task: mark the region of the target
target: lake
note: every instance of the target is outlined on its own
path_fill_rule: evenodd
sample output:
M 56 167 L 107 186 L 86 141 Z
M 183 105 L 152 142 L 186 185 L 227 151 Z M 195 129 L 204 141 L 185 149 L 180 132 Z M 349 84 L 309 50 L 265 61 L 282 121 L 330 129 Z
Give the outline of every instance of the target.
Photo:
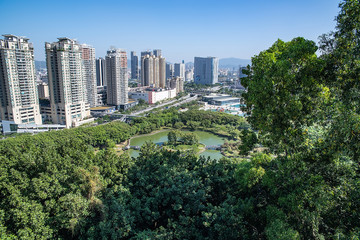
M 154 142 L 156 144 L 160 145 L 168 141 L 167 137 L 168 133 L 172 130 L 167 130 L 165 131 L 159 132 L 154 134 L 150 134 L 142 135 L 135 137 L 131 139 L 130 144 L 132 146 L 142 146 L 145 142 L 150 141 Z M 227 138 L 220 137 L 214 134 L 208 132 L 200 131 L 194 131 L 193 133 L 197 134 L 199 137 L 199 142 L 205 145 L 222 145 L 226 139 Z M 209 157 L 212 159 L 216 159 L 217 160 L 224 156 L 217 150 L 206 150 L 200 154 L 200 156 Z M 131 157 L 135 157 L 139 156 L 139 152 L 140 151 L 131 149 L 129 150 L 128 150 Z

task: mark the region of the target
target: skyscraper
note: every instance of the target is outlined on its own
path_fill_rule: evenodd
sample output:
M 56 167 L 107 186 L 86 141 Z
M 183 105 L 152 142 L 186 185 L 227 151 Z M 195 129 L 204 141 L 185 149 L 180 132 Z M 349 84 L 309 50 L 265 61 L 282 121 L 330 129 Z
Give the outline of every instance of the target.
M 151 56 L 153 55 L 153 52 L 149 50 L 147 50 L 142 52 L 141 53 L 141 58 L 144 56 L 148 55 Z
M 214 84 L 218 82 L 218 59 L 214 57 L 200 58 L 202 57 L 195 57 L 194 60 L 194 82 L 197 84 Z
M 162 53 L 160 49 L 154 49 L 153 51 L 153 55 L 155 55 L 155 57 L 159 57 L 162 56 Z
M 83 71 L 86 83 L 86 91 L 88 103 L 90 104 L 90 107 L 95 107 L 97 104 L 97 88 L 96 69 L 95 52 L 95 48 L 85 44 L 81 44 L 82 52 L 82 56 L 84 68 Z
M 131 79 L 138 79 L 139 77 L 138 59 L 138 55 L 137 57 L 136 52 L 132 51 L 131 52 Z
M 127 63 L 127 58 L 126 51 L 119 49 L 112 49 L 107 52 L 106 58 L 107 90 L 107 104 L 119 106 L 128 103 L 128 86 Z
M 104 86 L 108 85 L 106 83 L 105 63 L 105 59 L 103 58 L 100 58 L 96 59 L 96 72 L 97 86 Z
M 185 78 L 185 64 L 183 63 L 175 63 L 174 66 L 174 76 L 177 77 L 183 78 L 182 79 L 184 82 Z
M 36 82 L 34 57 L 33 53 L 34 51 L 32 43 L 27 42 L 29 39 L 12 35 L 3 35 L 5 38 L 0 40 L 0 119 L 3 120 L 13 121 L 17 124 L 31 123 L 36 124 L 41 124 L 42 120 L 39 107 L 39 103 Z
M 86 93 L 86 79 L 84 71 L 83 56 L 82 46 L 77 41 L 67 38 L 58 38 L 58 42 L 50 43 L 45 43 L 46 58 L 48 73 L 51 110 L 51 118 L 54 123 L 65 124 L 67 128 L 81 124 L 86 117 L 87 119 L 90 115 L 89 105 Z

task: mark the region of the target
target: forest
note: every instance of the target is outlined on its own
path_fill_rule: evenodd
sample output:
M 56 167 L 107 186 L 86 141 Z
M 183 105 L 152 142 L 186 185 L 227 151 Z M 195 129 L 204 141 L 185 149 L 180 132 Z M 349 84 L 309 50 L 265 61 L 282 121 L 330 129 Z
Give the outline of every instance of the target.
M 253 57 L 242 83 L 248 90 L 243 94 L 247 119 L 223 113 L 194 110 L 179 112 L 174 108 L 134 119 L 130 124 L 113 122 L 93 127 L 84 127 L 32 135 L 21 135 L 0 141 L 0 239 L 268 239 L 272 240 L 283 239 L 360 239 L 360 2 L 356 0 L 346 0 L 341 2 L 335 31 L 321 36 L 318 45 L 313 41 L 298 37 L 288 42 L 278 40 L 268 49 Z M 220 130 L 226 133 L 238 134 L 242 141 L 241 152 L 245 157 L 256 144 L 263 146 L 263 151 L 251 154 L 246 158 L 226 158 L 216 161 L 174 151 L 167 151 L 152 143 L 143 146 L 139 158 L 131 158 L 126 154 L 117 155 L 114 146 L 138 134 L 149 133 L 164 126 L 178 129 L 182 128 Z

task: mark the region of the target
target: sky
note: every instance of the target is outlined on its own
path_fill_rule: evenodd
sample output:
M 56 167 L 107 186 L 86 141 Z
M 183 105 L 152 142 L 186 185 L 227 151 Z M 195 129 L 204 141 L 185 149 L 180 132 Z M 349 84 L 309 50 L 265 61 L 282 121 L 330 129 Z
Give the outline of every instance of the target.
M 260 52 L 267 49 L 278 39 L 289 41 L 294 38 L 300 36 L 317 42 L 320 35 L 334 30 L 336 25 L 335 18 L 339 11 L 338 5 L 341 0 L 176 0 L 72 0 L 50 1 L 28 0 L 0 0 L 0 34 L 13 34 L 19 36 L 26 36 L 34 45 L 35 60 L 45 60 L 44 42 L 56 42 L 58 37 L 68 37 L 93 46 L 96 50 L 96 57 L 104 57 L 108 49 L 112 46 L 126 50 L 129 56 L 131 51 L 136 51 L 139 56 L 141 51 L 149 49 L 162 49 L 162 55 L 170 62 L 193 61 L 195 56 L 202 57 L 211 56 L 221 58 L 235 57 L 245 59 L 249 59 Z

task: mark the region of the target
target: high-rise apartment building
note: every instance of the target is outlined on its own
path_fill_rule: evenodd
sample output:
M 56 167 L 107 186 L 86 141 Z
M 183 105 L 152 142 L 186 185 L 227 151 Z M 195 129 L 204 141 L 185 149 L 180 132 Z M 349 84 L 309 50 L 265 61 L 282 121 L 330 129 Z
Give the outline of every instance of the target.
M 97 86 L 106 86 L 106 75 L 105 70 L 106 72 L 105 63 L 105 59 L 103 58 L 99 58 L 97 59 L 96 60 L 96 72 Z
M 212 57 L 203 58 L 201 57 L 195 57 L 194 60 L 194 82 L 197 84 L 214 84 L 218 82 L 218 58 Z
M 166 79 L 166 62 L 165 58 L 161 57 L 157 57 L 154 55 L 146 55 L 142 57 L 141 62 L 141 82 L 142 86 L 149 86 L 159 88 L 163 88 L 165 87 Z
M 131 79 L 138 79 L 139 77 L 139 73 L 138 62 L 139 64 L 138 55 L 137 57 L 136 52 L 132 51 L 131 52 Z
M 86 91 L 88 103 L 89 103 L 91 108 L 97 106 L 97 88 L 96 69 L 95 50 L 96 49 L 86 44 L 82 44 L 81 46 L 82 50 L 83 67 L 83 73 L 85 78 L 86 84 Z
M 167 87 L 171 89 L 176 89 L 176 92 L 177 94 L 183 92 L 184 90 L 184 80 L 182 78 L 178 77 L 173 77 L 172 79 L 168 79 L 167 82 Z
M 106 58 L 107 90 L 107 104 L 114 105 L 118 106 L 123 105 L 128 103 L 128 86 L 127 63 L 127 58 L 126 51 L 118 49 L 112 49 L 107 52 Z
M 89 105 L 86 92 L 86 79 L 84 71 L 83 54 L 82 46 L 77 41 L 67 38 L 58 38 L 58 42 L 50 43 L 45 43 L 47 68 L 48 70 L 49 86 L 51 110 L 51 118 L 54 123 L 65 124 L 67 128 L 79 125 L 84 122 L 83 120 L 90 117 Z
M 41 83 L 37 86 L 38 88 L 38 93 L 39 99 L 49 99 L 49 87 L 47 83 L 41 82 L 43 83 Z
M 148 86 L 152 85 L 154 81 L 153 78 L 154 74 L 153 73 L 154 68 L 153 65 L 153 57 L 149 55 L 143 55 L 141 59 L 141 85 L 144 86 Z
M 166 62 L 165 58 L 161 57 L 159 57 L 159 87 L 161 88 L 165 88 L 166 86 Z
M 175 77 L 179 77 L 183 79 L 184 81 L 185 79 L 185 65 L 182 61 L 182 63 L 175 63 L 174 66 L 174 75 Z
M 13 121 L 17 124 L 24 124 L 28 123 L 37 124 L 42 124 L 42 120 L 40 112 L 37 87 L 36 82 L 34 56 L 34 51 L 32 43 L 29 43 L 29 39 L 12 35 L 3 35 L 5 38 L 0 40 L 0 119 L 3 120 Z
M 170 63 L 166 63 L 166 80 L 171 79 L 174 77 L 174 65 Z

